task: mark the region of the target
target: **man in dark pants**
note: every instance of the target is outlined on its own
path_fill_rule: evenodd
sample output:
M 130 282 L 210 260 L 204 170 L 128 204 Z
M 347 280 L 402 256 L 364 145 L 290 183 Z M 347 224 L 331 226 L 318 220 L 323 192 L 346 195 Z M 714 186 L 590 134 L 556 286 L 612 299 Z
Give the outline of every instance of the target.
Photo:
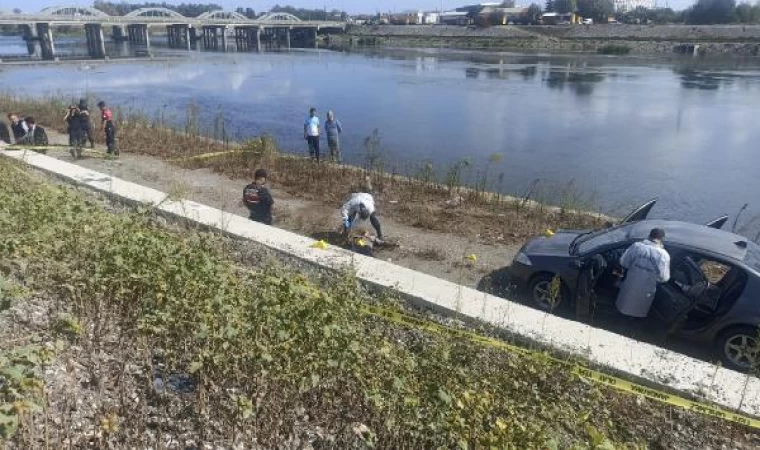
M 243 193 L 243 201 L 248 208 L 250 213 L 249 218 L 254 221 L 260 222 L 268 225 L 272 225 L 272 209 L 274 201 L 270 192 L 265 186 L 267 179 L 267 172 L 263 169 L 257 169 L 254 174 L 254 181 L 245 187 Z
M 92 128 L 90 113 L 88 109 L 86 100 L 81 98 L 78 106 L 78 110 L 80 117 L 80 121 L 82 129 L 82 139 L 86 138 L 89 142 L 91 147 L 93 150 L 95 146 Z
M 68 126 L 70 151 L 71 156 L 75 158 L 81 158 L 85 137 L 82 122 L 82 117 L 80 113 L 79 107 L 71 104 L 65 117 Z
M 320 137 L 320 122 L 315 108 L 310 108 L 310 115 L 306 120 L 304 124 L 304 137 L 307 142 L 311 158 L 319 162 L 320 158 L 320 145 L 319 141 Z
M 341 217 L 343 221 L 343 229 L 345 233 L 349 232 L 356 221 L 357 217 L 362 220 L 369 220 L 377 235 L 377 240 L 382 242 L 383 236 L 380 222 L 375 213 L 375 204 L 374 199 L 370 193 L 353 193 L 345 204 L 341 207 Z
M 28 130 L 26 135 L 16 141 L 19 144 L 26 144 L 36 146 L 47 146 L 49 142 L 46 132 L 41 126 L 37 126 L 34 117 L 25 117 L 25 123 Z
M 106 105 L 105 101 L 101 101 L 97 104 L 101 112 L 101 131 L 105 132 L 107 151 L 108 155 L 119 156 L 119 151 L 116 145 L 116 129 L 113 120 L 113 115 L 110 109 Z

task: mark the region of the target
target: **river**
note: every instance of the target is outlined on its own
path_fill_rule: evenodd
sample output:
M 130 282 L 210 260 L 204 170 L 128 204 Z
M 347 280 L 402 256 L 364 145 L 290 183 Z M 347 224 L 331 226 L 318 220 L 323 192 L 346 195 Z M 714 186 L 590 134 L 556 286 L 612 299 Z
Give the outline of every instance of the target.
M 760 129 L 756 120 L 760 99 L 760 60 L 633 57 L 470 52 L 439 50 L 377 50 L 361 52 L 295 51 L 288 53 L 191 53 L 170 61 L 84 62 L 53 65 L 0 66 L 0 87 L 23 94 L 102 98 L 125 110 L 140 110 L 178 124 L 184 124 L 188 109 L 196 105 L 209 126 L 222 115 L 228 137 L 239 139 L 269 132 L 285 150 L 305 152 L 301 128 L 309 107 L 318 107 L 320 117 L 333 108 L 344 127 L 342 142 L 346 159 L 357 164 L 365 161 L 364 139 L 378 129 L 386 166 L 411 172 L 428 160 L 440 178 L 451 163 L 468 158 L 474 163 L 463 171 L 465 177 L 480 178 L 486 169 L 491 188 L 514 194 L 523 194 L 535 179 L 542 179 L 536 195 L 557 202 L 561 187 L 606 212 L 622 214 L 629 205 L 656 196 L 661 198 L 653 216 L 702 222 L 722 214 L 735 214 L 745 202 L 751 204 L 742 223 L 760 213 Z M 8 53 L 11 46 L 26 49 L 13 38 L 0 38 L 0 54 Z

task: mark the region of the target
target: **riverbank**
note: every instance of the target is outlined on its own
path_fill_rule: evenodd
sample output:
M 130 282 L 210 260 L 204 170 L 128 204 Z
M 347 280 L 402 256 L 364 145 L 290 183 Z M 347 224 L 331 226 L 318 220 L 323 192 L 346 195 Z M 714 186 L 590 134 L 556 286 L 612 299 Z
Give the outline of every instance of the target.
M 350 27 L 345 34 L 330 36 L 331 45 L 367 47 L 377 46 L 400 47 L 418 47 L 495 50 L 540 50 L 564 52 L 604 52 L 612 46 L 625 53 L 677 53 L 726 54 L 741 56 L 756 56 L 760 54 L 760 25 L 722 25 L 702 26 L 680 25 L 633 25 L 615 24 L 608 25 L 528 26 L 498 26 L 485 28 L 450 26 L 398 26 L 390 25 Z
M 350 276 L 315 273 L 267 252 L 252 242 L 233 241 L 154 217 L 149 210 L 126 208 L 101 196 L 63 186 L 6 160 L 0 160 L 0 196 L 6 212 L 0 219 L 4 234 L 0 254 L 4 291 L 9 307 L 0 313 L 4 349 L 14 356 L 14 406 L 2 417 L 15 419 L 9 449 L 95 445 L 101 448 L 153 447 L 298 448 L 429 448 L 441 446 L 516 448 L 755 448 L 758 433 L 741 425 L 712 419 L 583 381 L 549 360 L 529 358 L 522 353 L 491 350 L 463 340 L 407 328 L 390 321 L 365 318 L 362 307 L 369 303 L 396 309 L 395 300 L 363 291 Z
M 461 162 L 436 175 L 432 168 L 421 167 L 416 177 L 404 177 L 388 169 L 378 154 L 363 168 L 330 164 L 317 164 L 307 159 L 281 153 L 271 138 L 258 138 L 243 144 L 224 143 L 203 137 L 191 123 L 184 132 L 174 131 L 140 116 L 126 117 L 116 114 L 123 119 L 119 125 L 119 146 L 123 155 L 118 162 L 90 156 L 82 160 L 78 164 L 245 216 L 247 212 L 240 200 L 242 190 L 257 167 L 269 169 L 271 186 L 275 199 L 275 226 L 340 245 L 338 209 L 352 191 L 369 187 L 374 194 L 386 235 L 395 245 L 378 250 L 377 257 L 474 288 L 487 275 L 507 265 L 524 241 L 549 229 L 598 227 L 608 218 L 579 211 L 593 209 L 586 197 L 570 186 L 555 196 L 561 200 L 559 207 L 548 207 L 541 201 L 549 195 L 539 186 L 532 186 L 520 198 L 492 195 L 487 188 L 495 175 L 484 174 L 478 183 L 463 186 L 462 171 L 466 169 Z M 67 144 L 60 109 L 66 106 L 57 101 L 3 98 L 2 105 L 36 117 L 39 123 L 47 126 L 52 143 Z M 69 160 L 68 148 L 61 148 L 48 151 L 49 156 Z M 477 263 L 466 258 L 475 254 Z

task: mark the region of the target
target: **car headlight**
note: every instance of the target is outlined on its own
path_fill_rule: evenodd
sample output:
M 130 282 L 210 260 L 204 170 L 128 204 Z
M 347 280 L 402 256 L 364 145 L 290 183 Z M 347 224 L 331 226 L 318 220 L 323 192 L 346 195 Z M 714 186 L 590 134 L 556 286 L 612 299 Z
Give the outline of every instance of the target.
M 525 253 L 519 252 L 514 259 L 514 261 L 523 265 L 530 266 L 532 265 L 532 263 L 528 256 Z

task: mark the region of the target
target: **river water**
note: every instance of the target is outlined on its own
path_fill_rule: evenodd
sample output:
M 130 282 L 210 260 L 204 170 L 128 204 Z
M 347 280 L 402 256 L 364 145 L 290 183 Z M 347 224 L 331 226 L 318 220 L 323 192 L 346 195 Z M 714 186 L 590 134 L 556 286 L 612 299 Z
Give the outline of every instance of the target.
M 452 163 L 468 157 L 472 162 L 462 176 L 480 178 L 486 169 L 491 188 L 522 195 L 537 178 L 541 180 L 535 193 L 559 202 L 557 191 L 562 187 L 607 212 L 622 214 L 630 204 L 660 196 L 654 216 L 700 222 L 721 214 L 735 214 L 745 202 L 751 204 L 742 222 L 760 213 L 760 126 L 756 123 L 760 101 L 760 60 L 628 57 L 469 52 L 430 50 L 377 50 L 364 52 L 296 51 L 289 53 L 190 53 L 171 61 L 92 62 L 29 66 L 0 66 L 0 87 L 27 95 L 59 95 L 76 99 L 86 94 L 127 110 L 140 110 L 182 125 L 190 108 L 198 107 L 208 126 L 223 116 L 227 136 L 238 139 L 269 132 L 287 151 L 306 152 L 301 130 L 309 107 L 315 106 L 323 118 L 327 109 L 334 109 L 344 128 L 342 143 L 346 160 L 359 164 L 365 160 L 365 139 L 377 128 L 387 167 L 412 171 L 429 161 L 440 178 Z M 0 38 L 0 54 L 26 48 L 16 39 Z

